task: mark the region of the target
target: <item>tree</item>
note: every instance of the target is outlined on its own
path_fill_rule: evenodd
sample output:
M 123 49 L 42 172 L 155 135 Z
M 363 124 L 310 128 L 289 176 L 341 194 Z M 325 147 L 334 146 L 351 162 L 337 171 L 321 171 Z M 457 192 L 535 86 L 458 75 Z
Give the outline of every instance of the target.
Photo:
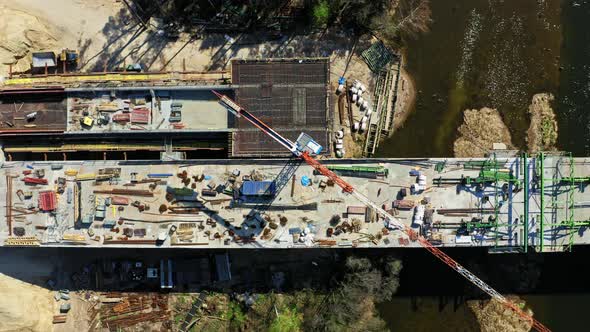
M 328 22 L 328 20 L 330 16 L 330 7 L 327 1 L 326 0 L 322 0 L 315 4 L 313 8 L 313 21 L 315 26 L 322 27 L 326 26 Z
M 432 21 L 431 16 L 431 12 L 428 0 L 398 0 L 389 12 L 384 12 L 375 18 L 371 23 L 371 30 L 380 37 L 388 44 L 398 45 L 408 38 L 413 38 L 422 33 L 427 32 Z
M 351 256 L 345 262 L 346 273 L 338 286 L 328 298 L 321 310 L 326 315 L 319 315 L 322 319 L 314 319 L 304 322 L 306 330 L 331 331 L 381 331 L 386 330 L 384 321 L 376 314 L 374 303 L 389 300 L 399 287 L 399 276 L 402 266 L 401 261 L 389 258 L 382 258 L 373 260 Z
M 400 34 L 408 36 L 416 36 L 417 34 L 426 32 L 429 30 L 429 26 L 432 21 L 431 16 L 431 12 L 428 0 L 400 0 L 396 10 L 396 14 L 397 26 Z

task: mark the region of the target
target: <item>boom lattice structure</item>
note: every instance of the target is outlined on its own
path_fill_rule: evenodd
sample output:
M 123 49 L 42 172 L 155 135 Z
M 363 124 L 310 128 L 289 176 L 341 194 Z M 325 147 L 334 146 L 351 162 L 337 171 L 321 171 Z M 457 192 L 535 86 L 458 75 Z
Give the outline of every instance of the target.
M 548 328 L 528 314 L 511 301 L 506 298 L 441 250 L 433 245 L 425 238 L 393 216 L 383 209 L 360 192 L 356 191 L 354 187 L 348 183 L 313 157 L 309 149 L 301 145 L 283 137 L 263 122 L 248 112 L 235 102 L 225 95 L 213 91 L 220 99 L 220 103 L 224 106 L 237 117 L 243 117 L 275 140 L 289 150 L 296 156 L 301 158 L 318 172 L 332 180 L 336 184 L 343 189 L 344 192 L 352 195 L 368 207 L 372 209 L 379 215 L 385 219 L 386 227 L 398 230 L 405 234 L 411 239 L 416 240 L 420 245 L 469 281 L 491 296 L 491 298 L 503 304 L 517 314 L 524 320 L 530 323 L 534 329 L 541 332 L 550 331 Z

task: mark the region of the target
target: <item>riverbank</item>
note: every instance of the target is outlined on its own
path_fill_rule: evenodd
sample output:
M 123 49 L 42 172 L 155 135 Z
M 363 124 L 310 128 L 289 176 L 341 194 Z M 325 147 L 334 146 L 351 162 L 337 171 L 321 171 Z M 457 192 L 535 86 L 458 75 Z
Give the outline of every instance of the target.
M 416 85 L 413 79 L 406 69 L 406 57 L 404 53 L 402 60 L 399 82 L 398 81 L 397 97 L 395 105 L 394 124 L 393 130 L 391 134 L 394 134 L 398 129 L 402 127 L 414 108 L 416 100 Z
M 508 149 L 514 148 L 510 131 L 504 122 L 498 110 L 485 107 L 479 110 L 475 109 L 465 110 L 463 116 L 463 124 L 458 128 L 459 137 L 454 141 L 453 148 L 455 157 L 484 157 L 488 152 L 492 150 L 494 143 L 504 143 Z
M 527 141 L 528 151 L 531 153 L 535 153 L 541 151 L 547 151 L 556 150 L 555 145 L 557 143 L 558 135 L 558 126 L 555 114 L 551 105 L 554 100 L 554 96 L 549 93 L 543 93 L 534 95 L 528 111 L 530 116 L 531 121 L 530 126 L 527 132 Z
M 453 145 L 454 156 L 463 158 L 472 157 L 485 157 L 493 148 L 494 143 L 504 143 L 507 149 L 517 149 L 513 143 L 511 133 L 498 110 L 485 107 L 479 110 L 475 109 L 465 110 L 463 114 L 463 122 L 458 131 L 458 136 Z M 527 152 L 536 153 L 540 151 L 553 151 L 558 138 L 558 126 L 555 113 L 551 105 L 555 97 L 549 93 L 540 93 L 533 96 L 532 101 L 528 108 L 530 123 L 527 133 Z

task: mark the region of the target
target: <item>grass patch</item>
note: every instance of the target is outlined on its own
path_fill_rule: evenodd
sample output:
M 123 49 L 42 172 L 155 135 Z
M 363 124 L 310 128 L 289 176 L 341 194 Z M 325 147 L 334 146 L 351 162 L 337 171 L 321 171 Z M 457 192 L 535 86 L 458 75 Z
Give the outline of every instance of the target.
M 229 301 L 227 309 L 221 317 L 225 319 L 229 322 L 231 330 L 241 330 L 245 324 L 247 318 L 240 305 L 240 304 L 234 301 Z
M 281 311 L 271 324 L 268 332 L 294 332 L 301 331 L 301 327 L 303 320 L 303 315 L 296 310 L 296 308 L 287 308 Z

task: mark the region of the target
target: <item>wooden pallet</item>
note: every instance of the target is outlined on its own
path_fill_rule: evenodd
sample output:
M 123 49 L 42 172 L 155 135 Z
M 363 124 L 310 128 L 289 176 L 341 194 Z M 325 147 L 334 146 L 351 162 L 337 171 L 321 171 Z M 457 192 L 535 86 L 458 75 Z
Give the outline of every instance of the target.
M 4 245 L 7 246 L 40 246 L 40 240 L 35 237 L 10 237 L 5 240 Z

